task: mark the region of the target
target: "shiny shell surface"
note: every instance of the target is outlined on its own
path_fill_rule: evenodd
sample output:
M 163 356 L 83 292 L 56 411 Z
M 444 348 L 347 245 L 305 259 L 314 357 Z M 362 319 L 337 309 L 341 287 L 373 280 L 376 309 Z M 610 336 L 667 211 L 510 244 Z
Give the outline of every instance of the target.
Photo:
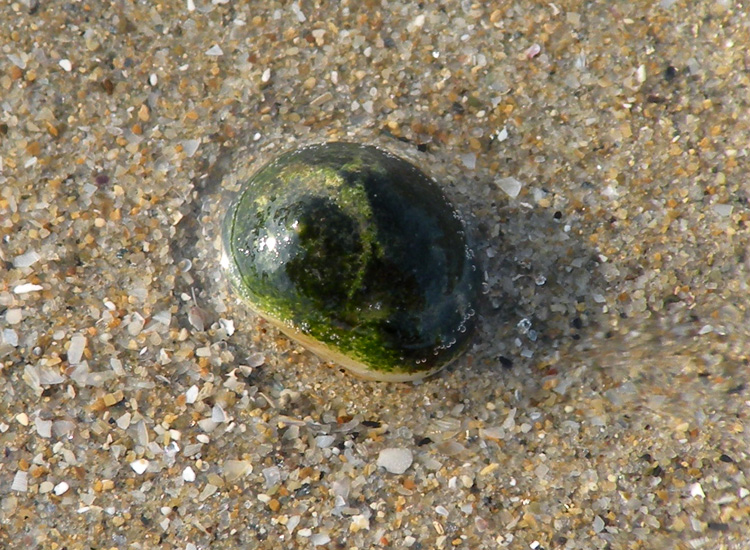
M 340 142 L 303 147 L 275 158 L 245 182 L 223 221 L 223 265 L 235 290 L 250 308 L 322 358 L 336 362 L 363 378 L 402 381 L 421 378 L 443 368 L 465 349 L 474 327 L 478 284 L 477 271 L 461 220 L 436 183 L 410 163 L 376 147 Z

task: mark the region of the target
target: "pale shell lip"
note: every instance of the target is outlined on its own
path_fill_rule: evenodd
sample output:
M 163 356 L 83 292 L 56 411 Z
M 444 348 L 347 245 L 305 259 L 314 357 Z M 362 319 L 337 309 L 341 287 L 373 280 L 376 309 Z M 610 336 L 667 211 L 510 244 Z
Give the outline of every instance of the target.
M 445 368 L 449 362 L 434 369 L 411 373 L 405 372 L 394 372 L 394 373 L 374 371 L 366 365 L 343 354 L 319 341 L 304 334 L 276 318 L 260 313 L 253 309 L 254 312 L 277 328 L 291 340 L 298 343 L 325 361 L 331 362 L 344 368 L 357 378 L 374 381 L 389 382 L 407 382 L 419 380 L 435 374 Z

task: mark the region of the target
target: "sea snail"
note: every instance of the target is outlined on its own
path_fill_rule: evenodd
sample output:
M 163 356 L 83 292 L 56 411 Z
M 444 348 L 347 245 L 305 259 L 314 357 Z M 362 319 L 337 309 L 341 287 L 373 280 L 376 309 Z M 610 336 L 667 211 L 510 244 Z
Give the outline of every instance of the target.
M 410 163 L 377 147 L 343 142 L 332 142 L 304 147 L 285 153 L 265 165 L 244 183 L 228 211 L 222 227 L 222 265 L 239 297 L 254 311 L 290 337 L 325 360 L 335 362 L 362 378 L 387 381 L 408 381 L 428 376 L 446 366 L 466 348 L 475 327 L 479 277 L 462 221 L 435 182 Z

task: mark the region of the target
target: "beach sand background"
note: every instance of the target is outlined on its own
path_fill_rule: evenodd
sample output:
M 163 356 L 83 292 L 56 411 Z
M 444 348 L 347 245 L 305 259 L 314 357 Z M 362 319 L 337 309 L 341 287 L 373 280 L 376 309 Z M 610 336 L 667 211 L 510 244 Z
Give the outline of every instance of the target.
M 166 2 L 24 1 L 0 6 L 0 547 L 29 549 L 382 548 L 441 549 L 744 548 L 750 543 L 748 282 L 750 90 L 750 17 L 742 2 L 596 2 L 200 1 Z M 413 161 L 438 181 L 465 220 L 485 277 L 479 329 L 470 350 L 445 372 L 419 384 L 386 384 L 356 380 L 295 345 L 237 303 L 219 269 L 219 228 L 227 199 L 260 163 L 291 147 L 333 139 L 375 144 Z

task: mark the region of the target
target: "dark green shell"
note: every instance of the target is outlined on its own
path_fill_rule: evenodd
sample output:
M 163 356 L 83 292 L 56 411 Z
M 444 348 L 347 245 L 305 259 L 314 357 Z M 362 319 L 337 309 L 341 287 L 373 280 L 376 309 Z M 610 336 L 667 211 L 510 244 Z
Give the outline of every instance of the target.
M 446 365 L 462 351 L 474 328 L 478 281 L 477 272 L 461 220 L 436 184 L 413 165 L 378 148 L 349 143 L 335 142 L 305 147 L 286 153 L 264 166 L 246 182 L 228 212 L 223 227 L 224 265 L 235 288 L 253 310 L 278 325 L 283 331 L 327 358 L 332 358 L 362 376 L 386 380 L 407 380 L 423 377 Z

